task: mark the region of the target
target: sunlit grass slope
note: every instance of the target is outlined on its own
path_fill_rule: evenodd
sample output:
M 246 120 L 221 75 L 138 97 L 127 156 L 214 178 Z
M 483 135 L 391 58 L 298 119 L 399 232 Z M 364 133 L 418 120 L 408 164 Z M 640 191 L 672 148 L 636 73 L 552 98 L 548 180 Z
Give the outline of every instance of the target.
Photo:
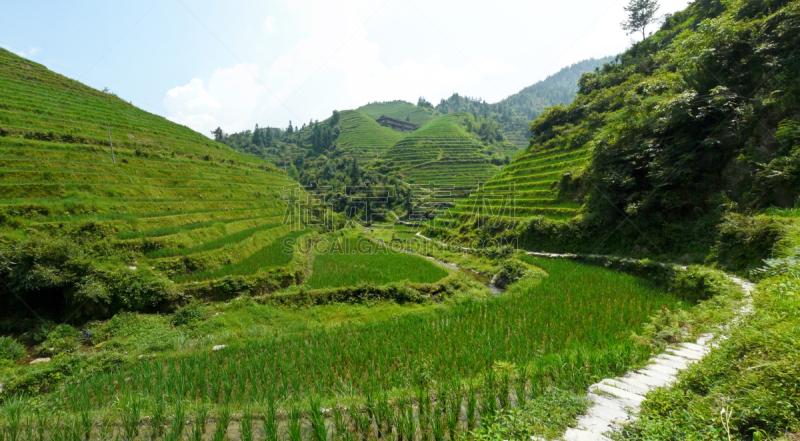
M 185 127 L 139 109 L 111 94 L 101 92 L 50 71 L 42 66 L 0 49 L 0 230 L 4 238 L 23 239 L 34 231 L 67 231 L 91 223 L 118 247 L 134 251 L 130 259 L 139 260 L 139 266 L 153 266 L 175 276 L 186 276 L 193 271 L 210 270 L 246 259 L 289 232 L 281 226 L 286 204 L 281 198 L 280 189 L 293 182 L 284 173 L 265 161 L 241 154 Z M 116 163 L 112 162 L 106 123 L 110 128 Z M 147 258 L 135 253 L 147 252 Z
M 355 110 L 342 111 L 340 123 L 342 129 L 338 141 L 340 148 L 359 161 L 371 161 L 405 136 L 403 134 L 382 126 L 362 112 Z
M 528 218 L 532 216 L 539 215 L 552 219 L 568 219 L 578 214 L 580 203 L 558 200 L 555 186 L 565 173 L 573 173 L 587 166 L 590 157 L 588 149 L 581 147 L 570 149 L 530 150 L 519 154 L 513 161 L 490 179 L 480 191 L 476 191 L 467 199 L 460 202 L 452 211 L 454 216 L 471 216 L 475 214 L 505 218 Z

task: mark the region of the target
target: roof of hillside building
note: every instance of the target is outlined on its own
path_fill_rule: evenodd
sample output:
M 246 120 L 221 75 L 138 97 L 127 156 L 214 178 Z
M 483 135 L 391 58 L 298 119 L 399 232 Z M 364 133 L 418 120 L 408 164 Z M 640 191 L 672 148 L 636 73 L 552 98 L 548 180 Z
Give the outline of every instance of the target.
M 418 126 L 407 121 L 403 121 L 388 117 L 384 115 L 376 120 L 380 125 L 399 131 L 408 131 L 408 132 L 416 130 Z

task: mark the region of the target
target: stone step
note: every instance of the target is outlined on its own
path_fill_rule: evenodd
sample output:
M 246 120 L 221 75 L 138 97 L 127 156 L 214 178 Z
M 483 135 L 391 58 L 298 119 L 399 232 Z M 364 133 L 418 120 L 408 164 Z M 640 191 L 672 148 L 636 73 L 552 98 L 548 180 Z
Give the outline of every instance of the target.
M 602 381 L 602 383 L 642 396 L 645 396 L 650 389 L 646 387 L 640 387 L 632 385 L 626 382 L 621 381 L 614 379 L 607 379 Z
M 667 348 L 667 352 L 673 355 L 684 358 L 689 360 L 696 361 L 702 359 L 707 354 L 683 348 Z
M 676 379 L 674 375 L 660 371 L 653 370 L 648 368 L 641 369 L 634 372 L 653 378 L 666 381 L 668 382 L 672 382 Z
M 673 367 L 667 366 L 662 363 L 654 362 L 645 368 L 655 371 L 674 376 L 676 376 L 679 370 Z
M 616 378 L 615 380 L 629 384 L 629 385 L 637 387 L 644 390 L 649 391 L 658 386 L 651 384 L 647 382 L 643 382 L 638 379 L 630 377 L 630 372 L 624 376 Z
M 663 354 L 661 354 L 650 360 L 655 364 L 660 366 L 672 368 L 676 370 L 676 373 L 687 368 L 688 364 L 684 362 L 675 361 L 663 356 Z
M 689 364 L 693 363 L 695 361 L 667 353 L 663 353 L 655 357 L 663 360 L 667 360 L 672 361 L 676 363 L 684 365 L 683 369 L 687 368 Z
M 590 386 L 589 390 L 596 393 L 599 391 L 610 395 L 614 397 L 625 405 L 631 407 L 637 407 L 644 401 L 644 397 L 615 387 L 600 383 Z
M 667 379 L 653 377 L 642 373 L 636 372 L 629 372 L 624 376 L 619 379 L 622 381 L 626 381 L 630 380 L 645 384 L 651 388 L 663 387 L 671 383 L 671 380 Z
M 564 441 L 611 441 L 610 439 L 602 435 L 582 430 L 572 428 L 568 428 L 564 436 Z

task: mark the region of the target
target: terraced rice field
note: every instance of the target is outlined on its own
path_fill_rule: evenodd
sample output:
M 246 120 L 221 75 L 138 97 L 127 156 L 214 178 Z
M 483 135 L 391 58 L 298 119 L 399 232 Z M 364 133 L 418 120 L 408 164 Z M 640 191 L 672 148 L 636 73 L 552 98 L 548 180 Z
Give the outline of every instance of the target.
M 499 173 L 493 176 L 483 187 L 471 194 L 469 198 L 460 202 L 451 212 L 453 216 L 468 218 L 476 214 L 506 219 L 525 218 L 538 215 L 557 220 L 566 220 L 578 214 L 580 207 L 579 203 L 559 201 L 554 187 L 565 173 L 575 172 L 588 164 L 590 152 L 584 148 L 569 150 L 554 149 L 543 151 L 528 151 L 520 154 Z
M 403 101 L 391 101 L 393 102 L 372 103 L 355 109 L 362 112 L 371 118 L 376 120 L 382 116 L 387 116 L 391 118 L 403 121 L 408 121 L 416 125 L 420 126 L 424 125 L 435 118 L 434 111 L 430 109 L 419 107 L 411 103 Z
M 386 321 L 308 329 L 270 338 L 243 341 L 220 352 L 202 351 L 143 360 L 114 371 L 92 376 L 45 397 L 59 402 L 63 410 L 91 421 L 108 411 L 115 412 L 131 426 L 120 430 L 137 431 L 143 415 L 163 415 L 166 419 L 185 418 L 188 408 L 194 421 L 213 430 L 235 425 L 225 415 L 248 407 L 263 416 L 257 425 L 274 434 L 279 428 L 274 416 L 276 408 L 285 409 L 281 430 L 291 430 L 292 420 L 312 426 L 321 405 L 342 410 L 338 405 L 347 404 L 340 421 L 323 424 L 343 436 L 359 436 L 376 430 L 401 433 L 408 440 L 427 439 L 449 425 L 449 439 L 461 438 L 502 409 L 513 405 L 510 397 L 515 396 L 518 404 L 551 393 L 553 387 L 580 392 L 601 377 L 624 372 L 650 356 L 650 349 L 626 337 L 664 304 L 671 309 L 685 306 L 650 283 L 634 277 L 573 262 L 526 258 L 529 262 L 541 265 L 550 275 L 521 284 L 504 295 L 483 301 L 471 301 L 430 313 L 405 315 Z M 42 431 L 63 430 L 60 420 L 42 420 Z M 396 416 L 419 415 L 418 422 L 407 428 Z M 212 421 L 205 419 L 208 406 L 214 408 Z M 103 426 L 94 430 L 101 436 Z
M 479 183 L 487 181 L 501 168 L 489 163 L 487 154 L 484 150 L 484 146 L 462 127 L 463 119 L 466 115 L 462 113 L 452 113 L 438 118 L 399 141 L 387 151 L 383 158 L 399 168 L 405 176 L 407 183 L 421 185 L 452 186 L 451 195 L 452 199 L 444 199 L 453 203 L 455 199 L 466 197 Z
M 4 220 L 0 226 L 0 233 L 9 237 L 26 237 L 28 230 L 65 231 L 90 228 L 100 231 L 119 246 L 145 253 L 137 265 L 158 267 L 166 259 L 188 259 L 204 263 L 199 268 L 172 270 L 170 275 L 177 279 L 189 277 L 197 270 L 210 271 L 245 261 L 289 231 L 281 229 L 286 203 L 281 199 L 280 188 L 293 182 L 281 171 L 264 161 L 240 154 L 189 129 L 143 111 L 109 94 L 92 89 L 0 49 L 0 213 Z M 114 146 L 114 161 L 109 146 L 109 128 Z
M 367 284 L 382 285 L 404 281 L 415 283 L 433 283 L 448 275 L 447 271 L 425 259 L 399 251 L 393 251 L 384 246 L 373 243 L 364 238 L 337 239 L 337 243 L 331 243 L 315 257 L 312 277 L 305 285 L 313 289 L 352 286 Z
M 356 159 L 360 162 L 370 161 L 375 159 L 388 149 L 396 142 L 404 137 L 403 134 L 382 126 L 360 111 L 355 110 L 341 111 L 340 123 L 342 130 L 338 142 L 341 149 Z

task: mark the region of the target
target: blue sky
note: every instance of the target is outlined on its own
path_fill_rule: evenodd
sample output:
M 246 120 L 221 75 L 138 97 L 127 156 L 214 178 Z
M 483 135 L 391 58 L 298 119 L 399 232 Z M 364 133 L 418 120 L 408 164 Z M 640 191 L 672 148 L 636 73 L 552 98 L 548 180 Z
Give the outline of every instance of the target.
M 104 86 L 138 106 L 205 133 L 218 126 L 229 132 L 265 125 L 285 127 L 290 119 L 296 124 L 328 117 L 332 110 L 354 108 L 371 101 L 403 99 L 415 102 L 420 95 L 435 103 L 455 92 L 493 102 L 519 91 L 563 67 L 586 58 L 617 54 L 630 45 L 632 37 L 620 30 L 626 0 L 519 1 L 427 0 L 229 0 L 224 2 L 204 0 L 54 1 L 31 1 L 7 3 L 0 18 L 0 46 L 38 62 L 55 71 L 102 90 Z M 662 0 L 662 14 L 685 8 L 687 0 Z

